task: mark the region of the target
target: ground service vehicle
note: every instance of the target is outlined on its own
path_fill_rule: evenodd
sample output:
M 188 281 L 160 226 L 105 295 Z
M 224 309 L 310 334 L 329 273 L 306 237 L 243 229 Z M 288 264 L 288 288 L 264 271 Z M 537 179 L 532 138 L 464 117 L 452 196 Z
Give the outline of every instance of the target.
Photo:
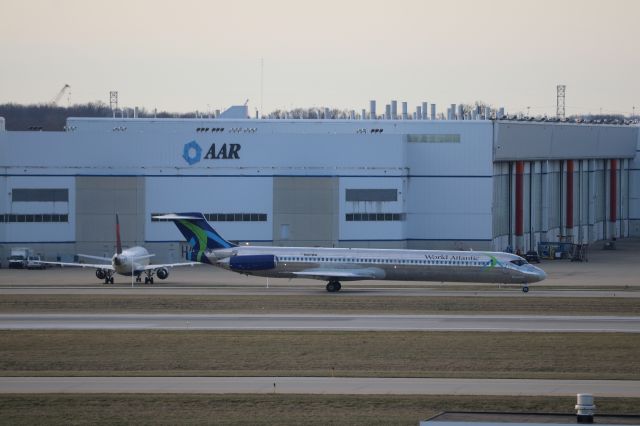
M 46 265 L 43 263 L 41 263 L 41 257 L 37 255 L 29 255 L 27 259 L 27 269 L 45 269 Z
M 27 248 L 12 248 L 10 253 L 9 262 L 9 268 L 27 268 L 28 257 L 32 254 L 31 249 Z

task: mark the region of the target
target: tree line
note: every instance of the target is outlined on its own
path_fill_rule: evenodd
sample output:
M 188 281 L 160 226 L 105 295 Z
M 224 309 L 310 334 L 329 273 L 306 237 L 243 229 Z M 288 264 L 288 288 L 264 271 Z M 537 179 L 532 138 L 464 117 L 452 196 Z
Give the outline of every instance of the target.
M 50 104 L 24 104 L 10 103 L 0 104 L 0 117 L 5 117 L 5 129 L 11 131 L 41 130 L 48 131 L 64 131 L 68 117 L 101 117 L 106 118 L 114 116 L 112 110 L 106 103 L 98 101 L 82 104 L 77 104 L 66 107 Z M 310 108 L 297 108 L 289 110 L 279 109 L 263 116 L 263 118 L 280 119 L 349 119 L 354 112 L 344 109 L 317 107 Z M 163 111 L 150 111 L 144 108 L 137 108 L 135 115 L 140 118 L 211 118 L 209 115 L 197 112 L 178 113 Z M 575 115 L 567 117 L 570 122 L 608 122 L 615 121 L 624 122 L 626 117 L 621 114 L 592 114 L 587 115 Z M 489 117 L 495 118 L 497 114 L 497 109 L 488 104 L 477 100 L 474 104 L 461 104 L 465 115 L 469 115 L 475 111 L 481 114 L 487 108 Z M 116 117 L 134 118 L 134 110 L 130 108 L 117 109 Z M 357 112 L 354 118 L 362 118 Z M 440 118 L 445 118 L 444 114 L 440 113 Z M 513 118 L 525 117 L 521 114 Z
M 61 131 L 65 129 L 67 117 L 98 117 L 106 118 L 114 116 L 111 108 L 103 102 L 91 102 L 84 104 L 77 104 L 66 107 L 50 104 L 22 104 L 12 103 L 0 104 L 0 117 L 5 117 L 5 129 L 9 131 L 42 130 L 47 131 Z M 137 117 L 144 118 L 195 118 L 198 113 L 178 113 L 151 111 L 142 108 L 137 110 Z M 127 108 L 123 110 L 119 108 L 115 116 L 133 118 L 134 114 L 133 109 Z

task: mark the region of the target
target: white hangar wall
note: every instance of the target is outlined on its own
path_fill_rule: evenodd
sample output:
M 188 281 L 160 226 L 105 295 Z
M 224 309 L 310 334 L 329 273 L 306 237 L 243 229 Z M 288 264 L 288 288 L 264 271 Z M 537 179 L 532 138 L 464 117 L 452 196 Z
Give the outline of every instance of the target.
M 629 211 L 628 215 L 629 219 L 629 225 L 630 235 L 635 236 L 640 236 L 640 133 L 639 131 L 636 147 L 636 156 L 628 162 L 629 174 L 629 180 L 628 205 Z
M 493 127 L 491 121 L 471 121 L 462 123 L 454 121 L 435 121 L 428 133 L 442 136 L 427 142 L 407 140 L 407 163 L 409 170 L 407 182 L 407 232 L 408 248 L 421 248 L 490 249 L 492 238 L 492 142 Z M 449 135 L 449 139 L 441 137 Z
M 230 220 L 216 221 L 216 230 L 223 235 L 238 241 L 270 242 L 272 238 L 273 182 L 272 177 L 249 177 L 203 176 L 197 177 L 186 176 L 182 177 L 146 177 L 145 212 L 145 238 L 147 242 L 181 241 L 182 236 L 172 223 L 152 221 L 152 215 L 180 212 L 202 212 L 206 214 L 267 214 L 267 220 L 241 221 Z
M 122 120 L 78 118 L 69 120 L 69 132 L 3 132 L 0 136 L 4 187 L 13 187 L 15 179 L 28 179 L 33 188 L 49 188 L 47 181 L 68 190 L 67 223 L 42 226 L 42 231 L 20 232 L 21 223 L 1 224 L 4 242 L 32 244 L 42 241 L 70 244 L 69 252 L 107 252 L 112 250 L 114 214 L 119 212 L 124 243 L 151 245 L 171 258 L 180 257 L 180 236 L 170 224 L 152 221 L 152 214 L 174 211 L 201 211 L 212 216 L 212 221 L 224 236 L 235 241 L 283 244 L 388 247 L 425 247 L 488 248 L 491 243 L 491 122 L 295 120 Z M 231 158 L 205 158 L 215 143 L 214 156 Z M 3 212 L 12 211 L 4 199 Z M 237 158 L 230 154 L 234 144 Z
M 605 130 L 546 124 L 506 123 L 489 121 L 363 120 L 203 120 L 95 119 L 69 119 L 70 132 L 0 132 L 0 214 L 45 215 L 57 215 L 58 222 L 23 223 L 16 221 L 0 223 L 0 251 L 16 245 L 30 245 L 52 257 L 82 252 L 112 253 L 114 215 L 118 211 L 125 245 L 143 244 L 158 253 L 158 259 L 180 259 L 182 237 L 171 224 L 151 220 L 152 214 L 180 211 L 202 211 L 227 239 L 255 244 L 474 249 L 503 249 L 515 246 L 514 211 L 515 161 L 524 161 L 524 230 L 522 248 L 534 247 L 539 240 L 553 240 L 569 231 L 580 240 L 591 241 L 612 236 L 640 235 L 640 165 L 627 153 L 630 140 L 638 144 L 638 128 Z M 67 201 L 13 201 L 12 189 L 66 189 Z M 618 160 L 618 219 L 612 230 L 607 222 L 610 158 Z M 574 161 L 574 227 L 567 231 L 565 221 L 566 158 L 569 152 Z
M 67 253 L 75 241 L 75 191 L 74 178 L 66 176 L 59 177 L 45 176 L 0 176 L 0 212 L 10 216 L 6 219 L 13 219 L 12 223 L 0 223 L 0 244 L 8 246 L 24 245 L 25 242 L 37 252 L 52 251 L 58 253 Z M 32 188 L 54 188 L 65 189 L 57 198 L 43 197 L 36 193 L 23 192 Z M 39 218 L 38 222 L 31 222 L 19 221 L 19 217 L 11 218 L 12 215 L 28 214 Z

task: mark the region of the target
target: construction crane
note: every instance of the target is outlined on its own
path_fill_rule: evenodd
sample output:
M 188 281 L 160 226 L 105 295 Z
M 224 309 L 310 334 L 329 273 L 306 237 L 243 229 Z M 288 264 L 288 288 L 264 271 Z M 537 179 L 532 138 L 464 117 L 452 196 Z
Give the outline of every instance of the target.
M 70 85 L 66 84 L 62 87 L 62 88 L 57 94 L 51 101 L 50 104 L 53 105 L 57 105 L 67 91 L 71 89 Z

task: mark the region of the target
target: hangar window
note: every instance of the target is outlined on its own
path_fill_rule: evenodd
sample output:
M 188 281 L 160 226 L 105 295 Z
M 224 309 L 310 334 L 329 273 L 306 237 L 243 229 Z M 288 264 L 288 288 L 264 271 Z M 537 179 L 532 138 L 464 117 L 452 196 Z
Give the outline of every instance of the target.
M 68 189 L 64 188 L 14 188 L 12 191 L 12 202 L 68 202 Z
M 36 223 L 45 222 L 68 223 L 68 214 L 0 214 L 0 223 Z
M 397 189 L 346 189 L 346 201 L 351 202 L 357 202 L 366 201 L 373 202 L 386 202 L 397 201 L 398 198 L 397 193 Z
M 460 143 L 461 139 L 460 134 L 406 134 L 407 142 L 418 143 Z
M 263 213 L 204 213 L 205 219 L 211 222 L 267 222 L 267 214 Z M 165 214 L 163 213 L 151 213 L 151 222 L 169 221 L 166 219 L 158 219 L 154 217 Z
M 383 213 L 385 214 L 377 213 L 348 213 L 345 217 L 345 221 L 404 221 L 406 218 L 406 214 L 402 213 Z

